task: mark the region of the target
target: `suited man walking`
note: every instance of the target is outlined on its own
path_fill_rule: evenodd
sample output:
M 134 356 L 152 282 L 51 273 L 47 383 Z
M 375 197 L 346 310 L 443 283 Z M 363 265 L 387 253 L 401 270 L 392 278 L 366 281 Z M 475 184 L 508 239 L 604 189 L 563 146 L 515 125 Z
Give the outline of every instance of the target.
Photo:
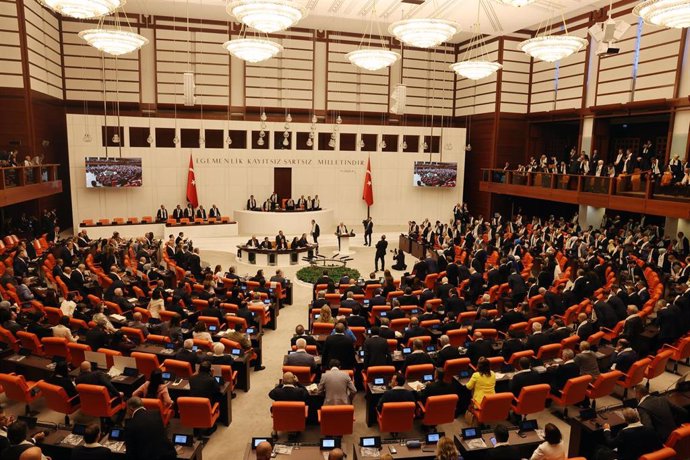
M 322 360 L 324 364 L 328 364 L 331 360 L 335 359 L 343 369 L 354 369 L 355 361 L 355 354 L 354 343 L 349 337 L 345 336 L 345 327 L 341 322 L 335 325 L 335 333 L 327 338 L 324 344 L 322 356 Z
M 380 240 L 376 244 L 375 267 L 375 271 L 379 271 L 378 268 L 379 259 L 381 262 L 381 270 L 385 271 L 385 260 L 384 260 L 386 252 L 388 246 L 388 242 L 386 240 L 386 236 L 382 235 Z
M 318 385 L 318 391 L 325 394 L 324 405 L 344 405 L 351 404 L 353 398 L 357 391 L 352 381 L 347 373 L 340 370 L 340 362 L 336 359 L 332 359 L 328 364 L 330 369 L 323 374 Z
M 362 348 L 364 352 L 364 368 L 366 369 L 372 366 L 390 365 L 391 361 L 390 348 L 389 350 L 387 339 L 380 336 L 380 331 L 379 327 L 372 327 L 370 336 L 365 341 Z
M 367 246 L 371 246 L 371 236 L 373 232 L 373 222 L 371 217 L 369 217 L 363 221 L 364 231 L 364 245 Z
M 310 233 L 312 237 L 315 244 L 318 244 L 318 238 L 320 235 L 320 228 L 318 224 L 317 224 L 315 220 L 311 220 L 311 229 Z
M 125 427 L 125 442 L 127 459 L 136 460 L 173 460 L 178 457 L 174 447 L 167 437 L 161 416 L 159 411 L 150 411 L 144 408 L 142 400 L 138 397 L 132 397 L 127 402 L 127 410 L 128 420 Z

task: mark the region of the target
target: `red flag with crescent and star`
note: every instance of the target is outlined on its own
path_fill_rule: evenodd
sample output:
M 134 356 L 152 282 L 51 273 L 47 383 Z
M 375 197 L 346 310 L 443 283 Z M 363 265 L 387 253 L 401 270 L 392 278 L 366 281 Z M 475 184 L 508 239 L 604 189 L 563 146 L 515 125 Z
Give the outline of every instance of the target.
M 195 176 L 192 155 L 190 154 L 189 164 L 187 185 L 186 196 L 187 200 L 194 208 L 198 207 L 198 198 L 197 193 Z
M 366 174 L 365 175 L 364 185 L 362 199 L 366 202 L 368 206 L 372 206 L 374 202 L 373 193 L 373 186 L 372 179 L 370 162 L 370 158 L 368 158 Z

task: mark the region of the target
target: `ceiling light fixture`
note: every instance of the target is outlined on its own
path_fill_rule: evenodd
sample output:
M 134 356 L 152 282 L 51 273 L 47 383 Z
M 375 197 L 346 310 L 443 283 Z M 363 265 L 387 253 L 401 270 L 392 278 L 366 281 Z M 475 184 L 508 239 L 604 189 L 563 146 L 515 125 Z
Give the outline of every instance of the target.
M 37 0 L 43 5 L 59 14 L 77 19 L 93 19 L 112 14 L 116 10 L 125 4 L 127 0 Z
M 587 46 L 588 42 L 586 39 L 568 34 L 567 24 L 561 13 L 561 22 L 555 31 L 554 26 L 551 18 L 544 23 L 544 28 L 540 24 L 535 37 L 523 41 L 518 44 L 518 49 L 524 52 L 535 59 L 550 62 L 556 62 L 578 52 Z M 561 29 L 562 25 L 563 34 L 555 34 L 554 32 Z
M 502 64 L 489 60 L 489 53 L 486 47 L 484 38 L 480 31 L 479 14 L 482 1 L 478 1 L 477 21 L 473 26 L 473 35 L 466 49 L 462 60 L 451 65 L 450 68 L 461 76 L 473 80 L 477 80 L 488 77 L 502 68 Z
M 454 35 L 458 33 L 460 26 L 456 22 L 441 19 L 430 18 L 426 19 L 408 19 L 395 22 L 389 26 L 388 31 L 399 40 L 408 45 L 419 48 L 429 48 L 437 46 L 451 39 Z
M 380 40 L 383 35 L 379 25 L 376 21 L 376 2 L 374 0 L 370 15 L 370 19 L 364 34 L 360 42 L 358 49 L 347 54 L 346 57 L 353 65 L 369 71 L 376 71 L 390 66 L 397 61 L 401 57 L 399 53 L 390 50 L 386 48 L 382 41 L 379 46 L 371 41 L 373 38 L 372 33 L 375 22 L 378 30 L 378 38 L 375 40 Z
M 89 29 L 79 32 L 79 37 L 83 39 L 91 46 L 104 53 L 114 56 L 119 56 L 131 53 L 138 50 L 150 42 L 147 38 L 139 34 L 135 33 L 124 10 L 121 15 L 125 18 L 125 26 L 121 23 L 119 15 L 114 15 L 114 28 L 105 28 L 104 17 L 100 18 L 97 28 Z
M 273 33 L 285 30 L 293 26 L 305 16 L 306 12 L 302 7 L 289 0 L 240 0 L 231 2 L 227 6 L 227 12 L 234 17 L 240 22 L 248 26 L 265 33 Z
M 239 38 L 230 40 L 224 43 L 223 46 L 230 54 L 242 60 L 253 63 L 261 62 L 272 58 L 283 51 L 283 47 L 279 44 L 270 40 L 255 38 Z
M 642 18 L 646 23 L 658 26 L 662 26 L 672 28 L 685 28 L 690 27 L 690 1 L 686 0 L 645 0 L 634 7 L 632 11 L 636 15 Z
M 495 0 L 496 2 L 507 5 L 515 7 L 520 7 L 528 5 L 535 2 L 537 0 Z

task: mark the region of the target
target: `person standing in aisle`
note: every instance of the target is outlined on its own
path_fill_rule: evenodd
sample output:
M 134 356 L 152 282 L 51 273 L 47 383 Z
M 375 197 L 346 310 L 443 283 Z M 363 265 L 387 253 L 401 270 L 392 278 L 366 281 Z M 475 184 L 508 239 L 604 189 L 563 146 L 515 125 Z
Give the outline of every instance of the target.
M 373 222 L 371 217 L 369 217 L 363 221 L 364 231 L 364 245 L 367 246 L 371 246 L 371 238 L 373 231 Z
M 381 262 L 381 270 L 385 270 L 385 261 L 384 259 L 386 252 L 388 244 L 385 235 L 382 235 L 380 241 L 375 245 L 376 250 L 375 261 L 375 271 L 379 271 L 378 265 L 379 259 Z

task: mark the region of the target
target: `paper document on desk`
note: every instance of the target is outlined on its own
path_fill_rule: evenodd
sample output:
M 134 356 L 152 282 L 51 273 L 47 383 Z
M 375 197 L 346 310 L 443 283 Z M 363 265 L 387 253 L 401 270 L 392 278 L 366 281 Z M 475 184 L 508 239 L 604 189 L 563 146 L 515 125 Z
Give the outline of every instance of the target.
M 366 447 L 361 447 L 360 454 L 361 452 L 361 457 L 370 457 L 379 458 L 380 456 L 380 451 L 378 448 Z
M 293 448 L 292 446 L 282 445 L 283 444 L 278 444 L 274 447 L 273 451 L 274 453 L 279 454 L 287 455 L 291 455 Z
M 318 390 L 318 385 L 314 383 L 311 384 L 305 387 L 309 393 L 316 393 Z
M 495 374 L 495 378 L 497 379 L 501 379 L 505 376 L 504 375 L 503 373 L 496 372 Z
M 417 381 L 415 382 L 410 382 L 408 383 L 409 385 L 413 390 L 418 392 L 424 389 L 425 388 L 425 384 L 422 382 Z
M 61 444 L 64 444 L 72 446 L 76 446 L 80 445 L 83 441 L 83 437 L 81 435 L 73 434 L 68 434 L 61 442 Z
M 111 451 L 116 452 L 124 452 L 125 448 L 124 441 L 114 441 L 108 440 L 103 443 L 103 445 L 111 450 Z
M 112 314 L 109 316 L 116 320 L 120 322 L 122 322 L 126 320 L 126 317 L 122 315 L 116 314 Z
M 486 444 L 482 438 L 476 438 L 478 439 L 474 439 L 466 441 L 465 441 L 467 445 L 470 450 L 480 449 L 487 448 Z

